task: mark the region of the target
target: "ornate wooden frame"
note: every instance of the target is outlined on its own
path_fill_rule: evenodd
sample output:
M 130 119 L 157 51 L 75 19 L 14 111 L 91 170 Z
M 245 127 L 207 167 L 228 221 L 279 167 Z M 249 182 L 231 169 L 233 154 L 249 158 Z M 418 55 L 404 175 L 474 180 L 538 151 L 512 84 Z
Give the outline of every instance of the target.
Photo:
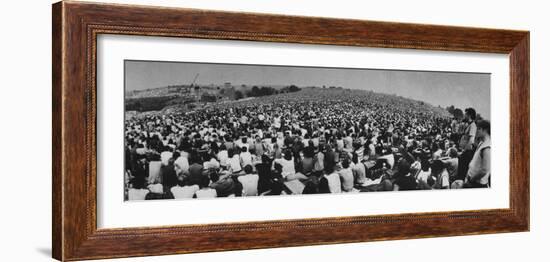
M 529 229 L 529 32 L 489 29 L 335 19 L 211 11 L 187 9 L 72 2 L 60 2 L 53 5 L 53 45 L 52 49 L 53 75 L 52 85 L 53 167 L 53 232 L 52 237 L 53 257 L 60 260 L 75 260 L 245 249 L 431 237 L 525 231 Z M 98 34 L 117 34 L 243 40 L 412 49 L 501 53 L 508 54 L 510 58 L 510 208 L 472 211 L 425 213 L 290 220 L 242 223 L 207 224 L 142 228 L 98 229 L 96 224 L 96 43 Z M 156 247 L 143 250 L 144 245 Z

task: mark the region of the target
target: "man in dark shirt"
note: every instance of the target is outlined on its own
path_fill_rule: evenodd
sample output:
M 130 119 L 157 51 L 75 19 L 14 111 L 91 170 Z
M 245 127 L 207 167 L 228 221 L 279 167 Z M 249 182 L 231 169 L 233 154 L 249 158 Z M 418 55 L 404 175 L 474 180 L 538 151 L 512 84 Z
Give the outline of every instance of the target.
M 164 164 L 161 168 L 161 171 L 162 183 L 165 190 L 163 191 L 165 192 L 174 186 L 177 185 L 178 180 L 174 167 L 174 159 L 170 159 L 168 165 L 164 166 Z
M 197 163 L 193 163 L 189 168 L 189 181 L 190 185 L 199 185 L 202 177 L 203 175 L 203 167 L 201 164 Z
M 271 171 L 271 162 L 270 158 L 266 155 L 262 155 L 262 161 L 261 163 L 256 165 L 256 168 L 259 176 L 258 185 L 258 194 L 260 194 L 267 191 L 271 189 L 272 180 Z
M 398 169 L 396 174 L 395 175 L 394 187 L 393 189 L 394 191 L 413 190 L 417 189 L 417 185 L 416 178 L 410 174 L 410 165 L 406 160 L 402 158 L 398 163 Z
M 134 167 L 132 171 L 132 176 L 136 177 L 137 178 L 145 180 L 146 176 L 147 178 L 149 174 L 149 166 L 145 155 L 140 155 L 136 154 L 136 157 L 138 160 Z
M 209 186 L 214 189 L 215 189 L 218 197 L 226 197 L 232 194 L 234 194 L 235 189 L 235 185 L 234 181 L 229 174 L 226 174 L 221 177 L 216 173 L 213 173 L 210 177 L 212 184 Z
M 327 144 L 326 146 L 325 163 L 325 168 L 328 167 L 335 167 L 335 164 L 336 166 L 338 156 L 337 155 L 334 151 L 331 146 Z

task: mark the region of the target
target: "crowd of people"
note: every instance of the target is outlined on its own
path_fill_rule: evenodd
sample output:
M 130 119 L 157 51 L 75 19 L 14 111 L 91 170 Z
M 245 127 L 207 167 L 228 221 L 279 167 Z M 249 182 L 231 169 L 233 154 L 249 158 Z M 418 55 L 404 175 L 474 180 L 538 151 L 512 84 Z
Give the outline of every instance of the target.
M 372 92 L 304 90 L 296 93 L 270 96 L 239 102 L 213 104 L 190 112 L 173 112 L 169 114 L 140 114 L 125 120 L 125 200 L 204 198 L 329 193 L 416 190 L 431 190 L 490 187 L 490 123 L 479 118 L 474 108 L 466 109 L 463 119 L 453 117 L 421 102 Z

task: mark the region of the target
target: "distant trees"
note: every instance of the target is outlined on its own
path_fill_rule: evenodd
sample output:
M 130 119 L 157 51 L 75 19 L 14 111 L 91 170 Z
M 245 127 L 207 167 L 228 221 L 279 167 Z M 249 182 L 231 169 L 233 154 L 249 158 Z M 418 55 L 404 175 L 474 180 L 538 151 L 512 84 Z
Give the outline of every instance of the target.
M 125 99 L 125 111 L 136 111 L 140 112 L 153 111 L 157 111 L 162 109 L 166 106 L 170 104 L 170 102 L 174 100 L 174 97 L 170 96 L 163 96 L 159 97 L 145 97 L 141 98 Z
M 259 86 L 253 86 L 252 88 L 249 96 L 259 96 L 260 94 L 260 88 L 257 87 Z
M 281 93 L 286 93 L 297 92 L 301 90 L 302 89 L 295 85 L 291 85 L 286 87 L 285 87 L 281 89 Z
M 264 96 L 281 94 L 286 93 L 297 92 L 301 90 L 301 88 L 295 85 L 286 86 L 282 88 L 275 88 L 268 86 L 258 86 L 254 85 L 249 91 L 239 90 L 235 91 L 234 98 L 237 100 L 241 99 L 245 97 L 260 97 Z M 220 94 L 222 94 L 227 93 L 222 90 L 224 89 L 220 90 Z
M 251 90 L 245 94 L 249 97 L 258 97 L 272 95 L 282 93 L 292 92 L 296 92 L 301 90 L 300 88 L 294 85 L 290 85 L 292 86 L 285 87 L 280 90 L 280 91 L 272 87 L 266 86 L 259 87 L 257 86 L 253 86 Z
M 240 91 L 235 91 L 235 99 L 238 100 L 242 99 L 244 96 L 242 92 Z
M 297 92 L 301 90 L 300 88 L 295 85 L 290 85 L 289 88 L 289 92 Z
M 274 88 L 270 87 L 264 87 L 266 86 L 259 88 L 259 96 L 265 96 L 275 94 L 276 90 Z

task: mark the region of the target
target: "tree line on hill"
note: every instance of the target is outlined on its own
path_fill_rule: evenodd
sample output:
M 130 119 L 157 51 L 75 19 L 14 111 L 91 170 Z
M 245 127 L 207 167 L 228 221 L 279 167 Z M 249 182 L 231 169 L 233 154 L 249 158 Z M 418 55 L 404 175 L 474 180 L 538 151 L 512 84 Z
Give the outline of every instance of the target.
M 252 89 L 246 92 L 246 97 L 259 97 L 264 96 L 273 95 L 281 93 L 286 93 L 297 92 L 301 90 L 302 89 L 295 85 L 291 85 L 280 89 L 276 89 L 272 87 L 266 86 L 259 87 L 257 86 L 253 86 Z M 237 91 L 236 94 L 236 100 L 240 99 L 245 97 L 241 91 Z

